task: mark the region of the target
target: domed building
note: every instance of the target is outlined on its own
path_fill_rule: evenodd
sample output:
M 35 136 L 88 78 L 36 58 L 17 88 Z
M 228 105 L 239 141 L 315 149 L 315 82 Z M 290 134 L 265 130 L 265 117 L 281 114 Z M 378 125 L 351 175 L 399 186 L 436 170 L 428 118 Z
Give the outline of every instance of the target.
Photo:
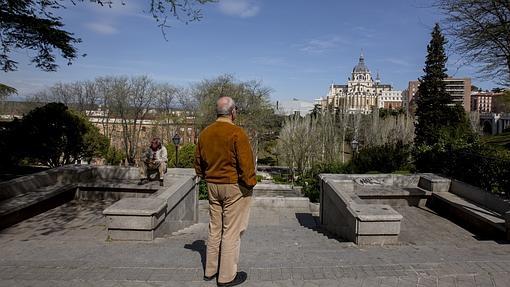
M 390 97 L 396 102 L 388 106 L 396 107 L 401 107 L 402 100 L 400 91 L 393 91 L 392 85 L 386 84 L 381 84 L 379 75 L 377 74 L 374 80 L 371 73 L 365 62 L 363 53 L 360 54 L 359 60 L 354 68 L 350 77 L 346 85 L 331 84 L 327 96 L 318 101 L 322 109 L 338 109 L 346 111 L 350 113 L 370 113 L 375 108 L 385 107 L 389 105 L 382 102 L 383 96 L 391 93 L 393 95 L 400 95 L 400 98 L 396 97 Z

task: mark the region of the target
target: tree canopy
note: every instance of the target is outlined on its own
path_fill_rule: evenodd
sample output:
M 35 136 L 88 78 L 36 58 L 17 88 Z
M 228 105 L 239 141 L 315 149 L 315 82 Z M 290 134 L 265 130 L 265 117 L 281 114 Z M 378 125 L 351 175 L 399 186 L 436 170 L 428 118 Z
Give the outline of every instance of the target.
M 459 53 L 466 57 L 466 62 L 470 63 L 474 62 L 482 65 L 480 72 L 485 78 L 498 80 L 503 84 L 510 85 L 510 1 L 506 0 L 436 0 L 436 5 L 446 16 L 444 23 L 447 31 L 454 39 L 454 45 Z
M 70 5 L 76 5 L 80 2 L 87 2 L 113 9 L 119 5 L 125 5 L 123 0 L 76 0 L 72 1 L 56 0 L 0 0 L 0 69 L 6 72 L 18 70 L 18 62 L 11 57 L 16 50 L 34 51 L 35 55 L 29 57 L 32 64 L 44 71 L 55 71 L 58 67 L 56 61 L 57 53 L 70 64 L 78 57 L 77 45 L 82 41 L 73 33 L 66 30 L 63 18 L 56 13 Z M 148 12 L 155 20 L 164 33 L 164 29 L 168 26 L 166 21 L 168 17 L 174 17 L 186 23 L 199 20 L 203 17 L 199 6 L 216 0 L 147 0 Z
M 31 111 L 20 120 L 16 120 L 10 123 L 7 128 L 2 134 L 1 145 L 6 148 L 5 152 L 10 156 L 11 160 L 15 163 L 23 159 L 27 159 L 31 162 L 38 163 L 51 167 L 55 167 L 72 163 L 77 160 L 83 159 L 87 160 L 95 156 L 101 155 L 107 151 L 109 143 L 107 139 L 99 133 L 99 130 L 95 127 L 84 117 L 70 111 L 64 104 L 58 103 L 51 103 L 41 107 L 37 108 Z

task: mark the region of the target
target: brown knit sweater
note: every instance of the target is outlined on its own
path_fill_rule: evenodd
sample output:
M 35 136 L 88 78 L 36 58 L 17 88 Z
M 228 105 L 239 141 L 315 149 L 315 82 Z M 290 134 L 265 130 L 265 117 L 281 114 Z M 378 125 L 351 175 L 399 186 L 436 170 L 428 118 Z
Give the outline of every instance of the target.
M 249 140 L 246 134 L 242 128 L 232 123 L 229 118 L 223 117 L 219 117 L 216 121 L 208 126 L 200 133 L 195 153 L 195 169 L 198 176 L 205 179 L 208 183 L 223 184 L 233 184 L 238 183 L 248 188 L 253 188 L 256 184 L 256 177 L 253 154 Z

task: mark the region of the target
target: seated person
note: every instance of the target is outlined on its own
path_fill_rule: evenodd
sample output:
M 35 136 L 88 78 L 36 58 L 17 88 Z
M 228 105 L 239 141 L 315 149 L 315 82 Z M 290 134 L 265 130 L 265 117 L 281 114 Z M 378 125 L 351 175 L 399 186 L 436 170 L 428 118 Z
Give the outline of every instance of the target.
M 164 175 L 166 171 L 168 158 L 167 157 L 167 152 L 166 148 L 162 144 L 161 139 L 157 138 L 153 138 L 151 142 L 150 146 L 142 155 L 142 162 L 140 166 L 141 181 L 137 184 L 141 185 L 147 183 L 150 179 L 149 177 L 151 172 L 157 172 L 159 177 L 160 185 L 163 186 Z

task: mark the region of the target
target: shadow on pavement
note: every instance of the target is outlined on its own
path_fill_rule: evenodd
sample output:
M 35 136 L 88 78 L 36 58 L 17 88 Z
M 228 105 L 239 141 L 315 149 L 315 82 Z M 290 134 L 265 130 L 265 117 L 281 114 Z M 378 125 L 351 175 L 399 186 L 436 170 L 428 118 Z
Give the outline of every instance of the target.
M 185 244 L 183 248 L 188 249 L 199 253 L 201 257 L 201 261 L 202 267 L 205 273 L 206 255 L 206 248 L 205 241 L 203 240 L 197 240 L 190 244 Z

